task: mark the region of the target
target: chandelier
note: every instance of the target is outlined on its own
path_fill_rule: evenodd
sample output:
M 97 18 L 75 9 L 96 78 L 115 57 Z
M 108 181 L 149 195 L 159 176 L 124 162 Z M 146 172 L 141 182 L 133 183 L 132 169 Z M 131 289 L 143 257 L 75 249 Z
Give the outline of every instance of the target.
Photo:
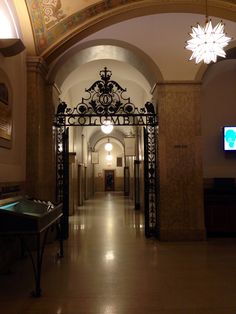
M 208 22 L 207 4 L 207 0 L 206 1 L 206 24 L 202 27 L 198 22 L 197 27 L 192 27 L 192 33 L 190 33 L 191 39 L 187 41 L 186 49 L 191 50 L 192 54 L 189 60 L 195 59 L 195 62 L 198 63 L 202 61 L 208 65 L 211 61 L 216 62 L 217 60 L 217 56 L 224 57 L 226 56 L 224 49 L 228 44 L 231 38 L 226 36 L 224 32 L 224 24 L 221 20 L 214 28 L 210 19 Z

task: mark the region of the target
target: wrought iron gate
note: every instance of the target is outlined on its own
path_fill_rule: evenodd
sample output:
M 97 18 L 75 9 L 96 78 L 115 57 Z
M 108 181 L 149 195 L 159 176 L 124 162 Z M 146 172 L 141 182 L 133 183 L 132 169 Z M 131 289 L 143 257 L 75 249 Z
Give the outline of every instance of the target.
M 100 80 L 95 81 L 90 88 L 86 89 L 87 97 L 83 98 L 77 106 L 73 108 L 69 108 L 66 103 L 62 101 L 58 106 L 55 118 L 55 125 L 57 128 L 57 191 L 58 201 L 63 201 L 64 207 L 65 237 L 68 237 L 68 188 L 69 184 L 68 181 L 67 164 L 68 152 L 66 146 L 66 128 L 70 126 L 101 126 L 108 120 L 115 126 L 140 126 L 144 127 L 145 156 L 144 160 L 145 176 L 145 234 L 147 237 L 154 236 L 158 236 L 159 226 L 158 212 L 159 210 L 159 188 L 158 145 L 157 134 L 158 119 L 152 103 L 147 102 L 144 107 L 140 108 L 134 106 L 129 97 L 125 97 L 124 93 L 127 90 L 123 88 L 115 81 L 111 80 L 112 72 L 105 67 L 104 69 L 99 72 L 100 76 Z
M 63 215 L 61 219 L 61 225 L 63 237 L 65 239 L 67 239 L 69 235 L 69 227 L 68 223 L 69 211 L 69 131 L 68 127 L 61 126 L 57 127 L 56 138 L 56 148 L 57 146 L 56 153 L 57 153 L 56 160 L 57 164 L 56 175 L 56 182 L 57 202 L 63 202 Z

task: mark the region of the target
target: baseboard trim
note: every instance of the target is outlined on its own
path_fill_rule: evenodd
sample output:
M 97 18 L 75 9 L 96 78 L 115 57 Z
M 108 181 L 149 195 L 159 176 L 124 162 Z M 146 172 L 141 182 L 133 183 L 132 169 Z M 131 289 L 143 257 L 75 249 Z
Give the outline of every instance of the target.
M 202 241 L 206 240 L 206 230 L 204 229 L 168 229 L 160 229 L 160 240 L 163 241 Z

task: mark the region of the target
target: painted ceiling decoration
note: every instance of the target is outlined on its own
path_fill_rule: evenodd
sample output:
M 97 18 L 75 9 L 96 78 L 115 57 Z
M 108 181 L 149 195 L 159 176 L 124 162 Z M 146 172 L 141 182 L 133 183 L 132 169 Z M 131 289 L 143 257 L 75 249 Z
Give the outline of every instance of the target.
M 63 36 L 83 23 L 88 20 L 98 15 L 115 8 L 128 3 L 140 1 L 141 0 L 106 0 L 97 2 L 70 15 L 67 15 L 68 1 L 64 0 L 25 0 L 27 5 L 28 10 L 33 28 L 34 35 L 37 53 L 41 54 L 48 48 L 59 38 L 57 37 Z M 91 4 L 93 1 L 90 1 Z
M 66 14 L 63 13 L 62 7 L 61 0 L 42 0 L 41 6 L 43 11 L 43 15 L 45 23 L 46 28 L 49 29 L 66 17 Z
M 139 15 L 145 14 L 143 8 L 151 7 L 156 9 L 150 9 L 149 14 L 156 13 L 153 11 L 164 12 L 183 12 L 183 7 L 185 12 L 197 13 L 201 13 L 204 6 L 205 0 L 155 0 L 151 1 L 143 0 L 102 0 L 104 1 L 93 0 L 25 0 L 28 10 L 33 30 L 35 43 L 37 54 L 43 54 L 56 44 L 61 40 L 67 40 L 69 36 L 73 36 L 76 30 L 82 30 L 85 25 L 90 21 L 98 21 L 106 17 L 109 11 L 113 12 L 113 16 L 116 12 L 120 13 L 126 11 L 125 7 L 127 6 L 127 10 L 131 11 L 139 7 L 141 10 Z M 228 12 L 233 20 L 235 20 L 236 4 L 236 0 L 212 0 L 208 2 L 211 4 L 212 8 L 217 10 L 219 15 L 223 8 L 224 12 Z

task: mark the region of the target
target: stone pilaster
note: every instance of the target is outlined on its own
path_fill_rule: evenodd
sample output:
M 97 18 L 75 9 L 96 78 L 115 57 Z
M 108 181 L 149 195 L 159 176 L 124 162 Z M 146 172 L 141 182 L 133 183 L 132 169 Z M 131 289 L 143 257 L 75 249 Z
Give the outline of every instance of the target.
M 26 181 L 27 179 L 26 190 L 29 195 L 40 199 L 51 200 L 53 201 L 55 197 L 55 149 L 53 127 L 53 117 L 55 110 L 53 101 L 54 89 L 53 85 L 47 83 L 47 67 L 41 58 L 35 57 L 30 57 L 27 61 L 27 89 L 28 93 L 27 98 L 27 142 Z
M 200 112 L 200 84 L 184 83 L 166 83 L 157 86 L 157 92 L 159 120 L 160 180 L 160 240 L 201 240 L 205 239 L 204 213 L 203 201 L 202 170 L 201 135 Z

